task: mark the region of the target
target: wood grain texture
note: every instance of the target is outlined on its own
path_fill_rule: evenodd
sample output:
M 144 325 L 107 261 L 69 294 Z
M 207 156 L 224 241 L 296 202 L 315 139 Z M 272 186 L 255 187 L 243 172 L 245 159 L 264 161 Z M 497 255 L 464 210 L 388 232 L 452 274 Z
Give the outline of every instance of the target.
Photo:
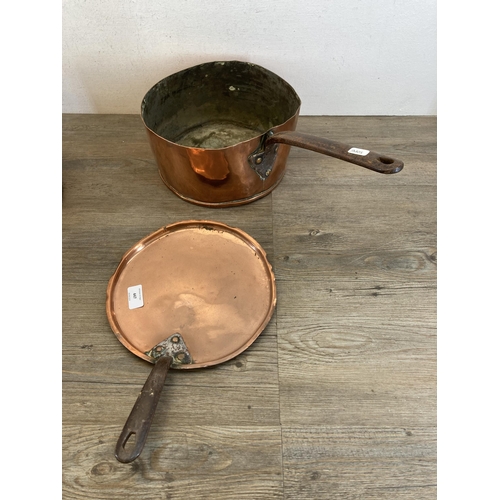
M 357 427 L 353 425 L 348 427 L 283 427 L 283 441 L 284 493 L 287 500 L 297 500 L 317 498 L 350 500 L 359 499 L 405 499 L 420 500 L 436 498 L 435 448 L 436 442 L 434 433 L 427 428 Z
M 135 498 L 139 500 L 188 498 L 219 499 L 431 499 L 436 497 L 436 119 L 428 117 L 300 117 L 298 130 L 394 156 L 406 162 L 402 173 L 386 176 L 306 150 L 291 149 L 284 179 L 272 194 L 249 205 L 218 210 L 195 206 L 176 197 L 161 182 L 139 115 L 63 115 L 63 296 L 62 307 L 63 333 L 63 500 Z M 117 437 L 152 366 L 122 347 L 109 327 L 105 311 L 106 285 L 125 251 L 143 237 L 165 225 L 187 219 L 211 219 L 244 229 L 263 246 L 274 269 L 277 285 L 277 308 L 269 325 L 250 348 L 232 360 L 209 369 L 170 371 L 143 454 L 133 464 L 121 464 L 112 457 Z
M 116 438 L 121 430 L 118 426 L 74 425 L 65 427 L 63 435 L 63 498 L 101 500 L 130 498 L 175 500 L 217 498 L 222 500 L 238 498 L 245 499 L 276 499 L 283 498 L 281 451 L 281 431 L 279 427 L 233 427 L 185 426 L 182 422 L 172 421 L 168 428 L 155 426 L 151 430 L 143 452 L 138 459 L 130 464 L 122 464 L 114 459 L 113 454 Z

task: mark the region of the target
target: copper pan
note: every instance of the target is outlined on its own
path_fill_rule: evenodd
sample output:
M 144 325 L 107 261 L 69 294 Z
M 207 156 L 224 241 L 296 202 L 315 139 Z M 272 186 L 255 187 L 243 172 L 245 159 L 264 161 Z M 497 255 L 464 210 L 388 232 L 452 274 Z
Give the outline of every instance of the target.
M 283 178 L 290 146 L 295 146 L 311 150 L 385 174 L 398 173 L 403 167 L 403 162 L 375 152 L 307 134 L 295 132 L 301 103 L 296 91 L 279 76 L 255 64 L 237 61 L 217 61 L 197 65 L 164 78 L 149 90 L 142 101 L 141 114 L 162 180 L 175 194 L 192 203 L 210 207 L 225 207 L 249 203 L 270 193 Z
M 162 228 L 142 239 L 126 252 L 108 284 L 107 291 L 106 312 L 112 330 L 123 345 L 134 354 L 155 364 L 130 414 L 116 445 L 115 456 L 120 462 L 128 463 L 136 459 L 142 451 L 169 368 L 190 370 L 222 363 L 238 355 L 252 344 L 264 329 L 273 315 L 276 303 L 276 288 L 274 274 L 263 249 L 256 240 L 243 231 L 218 222 L 204 220 L 179 222 Z

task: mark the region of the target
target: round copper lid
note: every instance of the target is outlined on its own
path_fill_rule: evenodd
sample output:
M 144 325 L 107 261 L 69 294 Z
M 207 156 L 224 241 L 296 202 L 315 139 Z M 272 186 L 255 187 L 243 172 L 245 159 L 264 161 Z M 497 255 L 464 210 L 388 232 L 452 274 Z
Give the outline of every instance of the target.
M 188 369 L 214 365 L 231 359 L 247 348 L 265 328 L 273 314 L 276 303 L 275 278 L 265 252 L 257 241 L 243 231 L 218 222 L 202 221 L 178 222 L 160 229 L 141 240 L 126 252 L 108 284 L 106 310 L 111 329 L 126 348 L 147 361 L 154 362 L 147 352 L 172 335 L 179 334 L 184 341 L 192 360 L 191 364 L 181 364 L 171 367 Z

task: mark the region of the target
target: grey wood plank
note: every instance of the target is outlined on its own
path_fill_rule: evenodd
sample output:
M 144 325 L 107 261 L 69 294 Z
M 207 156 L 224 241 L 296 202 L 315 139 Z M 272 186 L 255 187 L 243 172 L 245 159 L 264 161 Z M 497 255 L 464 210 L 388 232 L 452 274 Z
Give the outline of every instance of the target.
M 353 426 L 347 427 L 283 427 L 284 498 L 288 500 L 311 499 L 319 500 L 390 499 L 408 499 L 420 500 L 436 498 L 437 483 L 435 466 L 436 454 L 436 436 L 434 431 L 427 428 L 361 427 Z
M 195 385 L 185 386 L 181 385 L 183 380 L 188 374 L 176 371 L 168 376 L 154 418 L 154 425 L 161 429 L 165 430 L 176 422 L 182 422 L 187 425 L 239 426 L 237 425 L 256 426 L 279 425 L 279 406 L 277 385 L 262 383 L 254 387 L 233 385 L 214 387 L 203 381 Z M 63 425 L 86 424 L 117 424 L 123 426 L 149 373 L 145 373 L 144 380 L 141 384 L 74 382 L 65 382 L 63 393 Z
M 287 288 L 281 287 L 282 304 L 278 310 L 278 332 L 281 423 L 289 425 L 404 425 L 436 426 L 436 359 L 435 305 L 426 303 L 436 296 L 434 292 L 424 288 L 394 289 L 386 285 L 380 291 L 375 287 L 358 290 L 346 287 L 330 292 L 332 284 L 315 282 L 313 286 L 299 287 L 297 283 L 289 282 Z
M 128 115 L 62 114 L 62 146 L 63 160 L 98 158 L 98 159 L 113 158 L 126 161 L 130 156 L 148 161 L 154 166 L 154 158 L 148 143 L 144 126 L 139 115 Z
M 392 214 L 380 207 L 390 200 L 392 194 L 388 193 L 382 198 L 381 194 L 371 197 L 362 188 L 351 194 L 340 193 L 334 201 L 322 201 L 321 208 L 310 200 L 302 202 L 299 194 L 291 190 L 286 194 L 276 194 L 273 199 L 274 203 L 273 210 L 278 223 L 274 227 L 274 258 L 276 275 L 279 280 L 295 279 L 308 280 L 322 279 L 328 276 L 349 280 L 370 279 L 419 282 L 435 279 L 437 255 L 436 218 L 427 214 L 426 206 L 435 204 L 434 194 L 412 188 L 411 192 L 414 202 L 394 201 L 391 205 L 396 213 Z M 302 212 L 295 216 L 291 215 L 292 206 L 303 205 Z M 321 197 L 321 191 L 318 187 L 314 192 Z
M 209 499 L 225 500 L 234 499 L 265 500 L 283 498 L 281 443 L 281 431 L 279 427 L 231 427 L 187 426 L 182 421 L 174 423 L 166 430 L 151 429 L 148 441 L 140 457 L 130 464 L 121 464 L 114 459 L 113 454 L 116 438 L 121 429 L 111 425 L 77 425 L 65 426 L 63 434 L 63 475 L 62 493 L 65 500 L 89 499 L 106 500 L 133 498 L 142 500 Z

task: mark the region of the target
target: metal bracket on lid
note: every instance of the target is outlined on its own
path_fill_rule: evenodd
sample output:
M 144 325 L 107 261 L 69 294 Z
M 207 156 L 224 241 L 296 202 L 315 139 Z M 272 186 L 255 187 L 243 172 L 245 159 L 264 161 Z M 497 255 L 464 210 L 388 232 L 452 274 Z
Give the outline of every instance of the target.
M 172 359 L 172 365 L 188 364 L 192 364 L 192 358 L 182 337 L 179 333 L 175 333 L 155 346 L 144 354 L 155 359 L 156 360 L 161 357 L 166 356 L 170 356 Z

